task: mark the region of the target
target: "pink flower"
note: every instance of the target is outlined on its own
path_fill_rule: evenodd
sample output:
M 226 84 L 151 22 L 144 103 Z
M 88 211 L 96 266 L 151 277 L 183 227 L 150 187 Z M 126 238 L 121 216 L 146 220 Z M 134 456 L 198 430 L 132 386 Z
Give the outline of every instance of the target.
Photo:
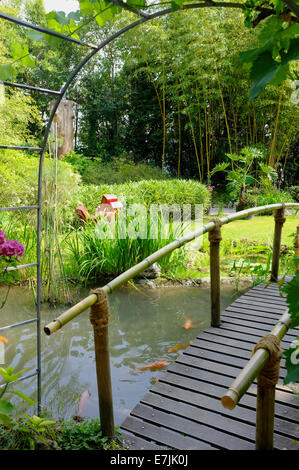
M 2 244 L 5 243 L 6 239 L 5 233 L 1 230 L 0 231 L 0 245 L 4 245 Z
M 23 256 L 25 250 L 24 245 L 15 240 L 7 240 L 1 245 L 0 246 L 0 254 L 3 256 L 11 257 L 12 256 Z

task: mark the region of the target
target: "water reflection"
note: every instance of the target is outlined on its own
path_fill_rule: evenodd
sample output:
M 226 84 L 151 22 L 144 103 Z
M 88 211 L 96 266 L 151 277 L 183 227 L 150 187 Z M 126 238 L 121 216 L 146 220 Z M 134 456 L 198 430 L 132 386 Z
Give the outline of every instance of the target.
M 178 344 L 187 344 L 203 329 L 209 325 L 209 289 L 193 288 L 168 288 L 156 290 L 147 290 L 144 295 L 136 290 L 122 288 L 110 296 L 111 315 L 110 336 L 111 362 L 115 416 L 115 422 L 119 425 L 130 411 L 146 392 L 152 383 L 163 374 L 163 370 L 153 371 L 148 370 L 140 371 L 138 367 L 160 361 L 172 362 L 182 351 L 175 353 L 168 353 L 168 349 Z M 98 417 L 97 390 L 93 342 L 93 333 L 87 311 L 60 330 L 50 337 L 42 335 L 42 403 L 56 416 L 69 417 L 77 413 L 80 396 L 85 390 L 89 392 L 89 397 L 84 410 L 84 416 Z M 28 367 L 35 370 L 36 366 L 36 326 L 35 323 L 2 332 L 8 340 L 6 347 L 5 366 L 11 365 L 17 370 Z M 33 318 L 35 311 L 31 292 L 23 288 L 13 288 L 6 305 L 0 312 L 0 326 Z M 53 310 L 44 305 L 42 309 L 42 321 L 43 325 L 55 318 L 63 311 L 64 306 Z M 37 380 L 31 379 L 18 384 L 15 388 L 20 389 L 33 398 L 36 398 L 35 388 Z M 222 292 L 222 309 L 231 303 L 234 292 L 232 288 L 224 288 Z M 191 320 L 195 328 L 186 331 L 182 326 L 187 319 Z M 87 290 L 81 289 L 76 292 L 76 297 L 81 298 L 87 294 Z M 4 291 L 0 288 L 0 300 Z M 20 412 L 25 411 L 21 405 Z

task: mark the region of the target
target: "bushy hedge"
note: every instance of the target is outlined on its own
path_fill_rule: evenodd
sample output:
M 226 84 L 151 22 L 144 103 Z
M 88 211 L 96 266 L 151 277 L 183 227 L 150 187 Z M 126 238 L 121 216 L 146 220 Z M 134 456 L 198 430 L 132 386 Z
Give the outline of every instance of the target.
M 287 189 L 287 190 L 290 194 L 292 198 L 293 198 L 295 202 L 299 202 L 299 185 L 295 186 L 292 186 Z
M 12 151 L 0 151 L 0 172 L 1 178 L 0 207 L 27 205 L 33 205 L 37 203 L 38 176 L 39 160 L 37 157 L 24 155 L 20 152 Z M 57 207 L 62 221 L 69 221 L 72 216 L 74 208 L 74 194 L 79 190 L 80 176 L 75 173 L 71 165 L 63 161 L 57 161 L 57 187 L 55 187 L 55 192 L 57 189 Z M 43 207 L 45 208 L 50 203 L 49 198 L 49 193 L 55 183 L 56 173 L 54 161 L 46 158 L 44 163 L 43 180 Z
M 272 191 L 268 191 L 264 192 L 262 190 L 256 191 L 247 195 L 246 200 L 246 207 L 256 207 L 266 205 L 275 204 L 281 202 L 287 203 L 288 202 L 295 202 L 289 191 L 280 191 L 276 188 L 273 188 Z M 272 210 L 264 213 L 260 215 L 272 215 Z
M 89 185 L 81 186 L 76 195 L 77 202 L 83 204 L 93 214 L 95 209 L 101 202 L 102 194 L 111 193 L 121 197 L 125 197 L 127 204 L 138 203 L 145 204 L 148 208 L 150 204 L 169 204 L 167 205 L 179 204 L 181 208 L 184 204 L 202 204 L 205 211 L 210 206 L 210 192 L 204 185 L 196 181 L 191 180 L 173 179 L 168 180 L 145 180 L 137 182 L 131 182 L 119 185 L 114 184 L 110 185 L 105 184 L 101 185 Z

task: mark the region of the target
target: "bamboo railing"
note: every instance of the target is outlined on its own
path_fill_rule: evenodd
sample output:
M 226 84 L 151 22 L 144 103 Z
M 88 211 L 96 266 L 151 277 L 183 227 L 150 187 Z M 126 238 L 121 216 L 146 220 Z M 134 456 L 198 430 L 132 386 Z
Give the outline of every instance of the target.
M 275 363 L 273 368 L 277 370 L 272 371 L 270 366 L 270 375 L 273 380 L 269 383 L 265 383 L 262 376 L 270 356 L 269 351 L 262 347 L 256 351 L 238 376 L 226 392 L 221 399 L 222 404 L 225 408 L 233 410 L 255 379 L 258 378 L 257 385 L 257 400 L 256 423 L 256 450 L 273 450 L 274 426 L 275 400 L 275 388 L 278 378 L 280 354 L 278 356 L 278 364 Z M 291 320 L 291 318 L 287 310 L 267 336 L 272 336 L 280 341 L 288 330 Z
M 108 295 L 136 276 L 158 260 L 209 231 L 210 251 L 211 307 L 211 326 L 220 326 L 220 260 L 219 251 L 221 239 L 221 226 L 243 218 L 271 210 L 275 210 L 275 222 L 271 276 L 271 280 L 277 280 L 278 276 L 281 236 L 282 227 L 285 220 L 285 209 L 299 209 L 299 203 L 277 203 L 244 210 L 221 218 L 215 219 L 155 252 L 102 287 L 101 292 Z M 110 416 L 108 418 L 106 410 L 100 408 L 100 417 L 104 435 L 109 436 L 114 436 L 112 397 L 110 378 L 110 363 L 109 356 L 108 323 L 100 331 L 94 328 L 96 349 L 105 351 L 105 356 L 96 353 L 97 380 L 98 382 L 99 403 L 109 403 Z M 51 335 L 87 309 L 93 307 L 99 300 L 98 293 L 94 292 L 69 309 L 44 327 L 45 335 Z M 103 370 L 107 372 L 103 377 Z M 103 365 L 103 356 L 106 360 Z M 100 362 L 97 357 L 102 357 Z

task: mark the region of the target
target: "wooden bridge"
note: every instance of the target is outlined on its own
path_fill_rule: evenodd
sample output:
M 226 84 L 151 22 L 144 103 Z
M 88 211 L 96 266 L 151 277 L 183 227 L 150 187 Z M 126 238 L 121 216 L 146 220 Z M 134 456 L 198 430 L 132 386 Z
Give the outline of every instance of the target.
M 276 284 L 271 284 L 266 288 L 261 284 L 247 292 L 231 304 L 221 315 L 221 325 L 217 327 L 210 327 L 201 333 L 167 370 L 159 380 L 141 400 L 122 424 L 121 431 L 130 449 L 173 449 L 190 450 L 217 449 L 240 450 L 255 449 L 256 403 L 257 385 L 253 384 L 236 409 L 232 410 L 225 409 L 221 403 L 221 398 L 234 379 L 249 360 L 254 345 L 272 329 L 286 309 L 285 299 L 281 298 Z M 288 387 L 281 385 L 286 372 L 282 359 L 279 382 L 276 388 L 276 397 L 274 435 L 274 448 L 299 450 L 299 400 Z M 281 343 L 282 348 L 287 348 L 299 333 L 298 328 L 288 332 Z
M 109 304 L 108 295 L 164 256 L 205 233 L 209 233 L 210 251 L 211 306 L 211 327 L 200 333 L 192 343 L 177 359 L 130 413 L 120 427 L 129 449 L 171 449 L 190 450 L 217 449 L 242 450 L 299 449 L 299 400 L 290 389 L 282 385 L 286 372 L 283 359 L 279 370 L 280 354 L 279 341 L 283 339 L 281 347 L 287 349 L 299 333 L 288 330 L 291 320 L 285 299 L 280 297 L 276 282 L 278 277 L 282 226 L 285 220 L 285 208 L 299 209 L 299 203 L 278 203 L 245 210 L 210 222 L 165 246 L 92 293 L 46 326 L 44 330 L 47 335 L 52 334 L 90 307 L 90 319 L 94 329 L 95 354 L 101 426 L 104 436 L 113 437 L 115 431 L 114 424 L 109 349 Z M 234 302 L 221 314 L 220 308 L 220 258 L 221 226 L 235 220 L 270 210 L 275 210 L 275 220 L 270 284 L 256 286 Z M 299 256 L 299 228 L 298 226 L 294 252 Z M 251 350 L 258 343 L 260 349 L 251 358 Z M 259 342 L 265 335 L 269 335 L 263 344 Z M 264 368 L 270 368 L 268 377 Z M 241 398 L 241 404 L 234 408 Z

